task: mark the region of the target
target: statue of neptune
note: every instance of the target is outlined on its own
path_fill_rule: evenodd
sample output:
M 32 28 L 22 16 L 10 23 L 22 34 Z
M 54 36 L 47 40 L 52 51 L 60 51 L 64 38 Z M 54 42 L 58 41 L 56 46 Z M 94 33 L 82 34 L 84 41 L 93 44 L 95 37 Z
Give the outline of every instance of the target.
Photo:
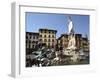
M 70 16 L 69 15 L 68 24 L 68 32 L 69 34 L 74 33 L 74 32 L 73 25 L 74 27 L 72 20 Z
M 74 25 L 72 21 L 71 17 L 69 17 L 68 22 L 68 33 L 70 36 L 69 44 L 70 48 L 75 48 L 75 37 L 73 36 L 74 34 Z

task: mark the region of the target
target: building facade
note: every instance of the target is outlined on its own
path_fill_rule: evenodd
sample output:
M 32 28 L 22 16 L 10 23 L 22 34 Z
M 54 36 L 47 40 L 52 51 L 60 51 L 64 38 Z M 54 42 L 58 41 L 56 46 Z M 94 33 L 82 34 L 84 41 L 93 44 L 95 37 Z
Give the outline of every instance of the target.
M 89 52 L 89 41 L 87 37 L 82 37 L 82 34 L 76 34 L 74 35 L 75 39 L 75 45 L 77 49 L 78 50 L 82 48 L 84 50 L 82 51 Z M 58 47 L 61 47 L 62 45 L 63 49 L 66 49 L 68 46 L 69 41 L 71 37 L 70 35 L 66 34 L 61 34 L 61 36 L 57 39 L 57 43 Z M 73 42 L 72 44 L 71 41 L 69 46 L 71 46 L 72 45 L 73 47 Z
M 39 32 L 38 33 L 30 32 L 26 32 L 26 52 L 28 53 L 32 53 L 32 51 L 37 50 L 37 48 L 41 47 L 40 46 L 40 44 L 44 44 L 47 46 L 45 47 L 51 48 L 55 48 L 57 42 L 56 41 L 56 35 L 57 31 L 56 30 L 46 29 L 39 29 Z
M 75 44 L 78 50 L 82 48 L 82 34 L 75 34 Z
M 61 45 L 64 49 L 68 47 L 68 35 L 66 34 L 61 34 L 61 35 L 57 40 L 57 44 L 60 49 Z
M 85 53 L 86 56 L 90 56 L 89 55 L 88 53 L 90 52 L 89 44 L 90 46 L 89 41 L 87 37 L 83 37 L 82 40 L 82 48 Z
M 56 44 L 56 35 L 57 31 L 56 30 L 46 29 L 39 29 L 39 43 L 47 44 L 45 45 L 50 48 L 54 48 Z
M 71 36 L 67 34 L 61 34 L 61 36 L 57 39 L 56 40 L 56 35 L 57 31 L 56 30 L 46 29 L 39 29 L 39 32 L 38 33 L 30 32 L 26 32 L 26 51 L 27 53 L 31 53 L 32 51 L 37 50 L 35 49 L 39 47 L 39 44 L 44 44 L 49 48 L 55 48 L 53 49 L 57 48 L 55 49 L 60 50 L 61 46 L 63 49 L 63 50 L 68 48 L 69 47 L 69 43 L 73 46 L 73 43 L 69 42 L 70 38 L 71 38 Z M 82 34 L 74 34 L 75 44 L 75 45 L 77 49 L 77 50 L 82 49 L 83 49 L 84 52 L 89 53 L 89 41 L 87 37 L 82 37 Z
M 39 33 L 27 32 L 26 33 L 26 51 L 27 53 L 31 53 L 33 49 L 34 50 L 35 49 L 37 44 L 38 44 L 39 38 Z

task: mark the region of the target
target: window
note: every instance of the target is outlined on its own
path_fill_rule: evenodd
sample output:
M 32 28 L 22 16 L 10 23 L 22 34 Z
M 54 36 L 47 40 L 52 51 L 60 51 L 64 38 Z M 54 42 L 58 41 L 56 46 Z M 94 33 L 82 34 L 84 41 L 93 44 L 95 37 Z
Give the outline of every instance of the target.
M 38 39 L 38 36 L 36 36 L 36 39 Z
M 34 48 L 36 46 L 33 45 L 32 47 Z
M 35 36 L 33 36 L 33 39 L 35 39 Z
M 50 34 L 49 37 L 50 39 Z
M 51 36 L 54 38 L 54 35 Z
M 52 39 L 52 42 L 54 42 L 54 39 Z
M 48 39 L 48 42 L 50 42 L 50 39 Z
M 43 36 L 46 37 L 46 35 Z
M 63 39 L 62 38 L 61 43 L 63 43 Z
M 31 35 L 30 38 L 31 40 Z
M 47 39 L 44 39 L 44 42 L 47 42 Z
M 35 41 L 36 44 L 38 44 L 38 41 Z

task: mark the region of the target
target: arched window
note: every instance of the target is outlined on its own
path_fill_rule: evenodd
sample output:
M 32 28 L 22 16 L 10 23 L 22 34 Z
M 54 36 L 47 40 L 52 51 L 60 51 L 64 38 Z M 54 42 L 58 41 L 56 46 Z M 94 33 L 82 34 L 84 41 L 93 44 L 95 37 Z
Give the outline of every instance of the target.
M 50 34 L 49 37 L 50 39 Z
M 52 42 L 54 42 L 54 39 L 52 39 Z
M 48 42 L 50 42 L 50 39 L 48 39 Z
M 43 36 L 46 37 L 46 35 Z
M 44 42 L 47 42 L 47 39 L 44 39 Z
M 52 35 L 52 38 L 54 38 L 54 35 Z

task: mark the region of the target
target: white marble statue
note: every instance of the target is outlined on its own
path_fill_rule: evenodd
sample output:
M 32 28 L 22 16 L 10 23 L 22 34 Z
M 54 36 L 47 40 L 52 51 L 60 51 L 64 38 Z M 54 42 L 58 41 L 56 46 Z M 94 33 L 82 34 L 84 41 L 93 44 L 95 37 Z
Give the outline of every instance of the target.
M 74 27 L 71 17 L 69 17 L 68 22 L 68 32 L 69 34 L 73 32 L 73 27 Z

